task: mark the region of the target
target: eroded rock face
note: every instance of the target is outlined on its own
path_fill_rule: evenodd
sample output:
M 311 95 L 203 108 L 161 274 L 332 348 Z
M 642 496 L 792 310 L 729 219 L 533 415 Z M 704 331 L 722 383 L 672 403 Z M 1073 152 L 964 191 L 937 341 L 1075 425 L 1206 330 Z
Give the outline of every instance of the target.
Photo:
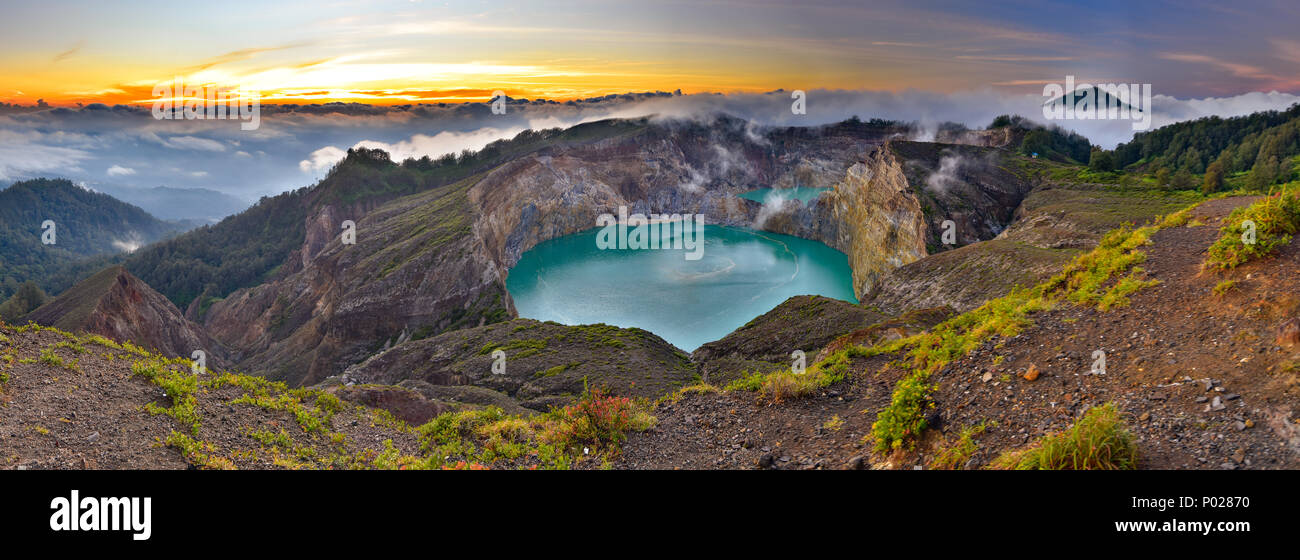
M 828 237 L 828 244 L 846 253 L 853 273 L 853 285 L 859 297 L 870 290 L 885 272 L 924 257 L 926 228 L 923 212 L 918 199 L 909 187 L 900 163 L 892 151 L 886 148 L 877 150 L 873 158 L 865 163 L 854 164 L 833 192 L 819 200 L 818 210 L 824 205 L 829 211 L 818 232 Z
M 68 289 L 57 298 L 29 314 L 28 319 L 42 325 L 53 326 L 71 332 L 82 331 L 100 335 L 119 342 L 128 342 L 157 351 L 169 357 L 191 358 L 195 351 L 204 351 L 206 366 L 225 367 L 225 348 L 211 339 L 199 326 L 187 320 L 173 303 L 120 266 L 112 266 Z
M 847 254 L 852 271 L 855 290 L 861 300 L 877 289 L 884 274 L 935 253 L 974 242 L 993 239 L 1013 221 L 1016 208 L 1033 187 L 1031 182 L 1003 168 L 1009 154 L 1000 150 L 970 146 L 892 140 L 860 162 L 851 165 L 832 190 L 804 208 L 791 203 L 758 225 L 782 233 L 818 240 Z M 943 234 L 946 228 L 953 232 L 953 245 L 944 244 Z
M 650 127 L 635 135 L 610 138 L 582 146 L 540 151 L 496 168 L 473 187 L 469 197 L 480 213 L 474 228 L 500 269 L 509 270 L 523 253 L 542 241 L 595 227 L 599 214 L 617 214 L 621 205 L 631 214 L 702 214 L 708 224 L 768 229 L 819 240 L 817 219 L 796 201 L 772 208 L 737 196 L 748 191 L 768 187 L 832 187 L 864 156 L 899 130 L 843 125 L 811 129 L 775 129 L 760 136 L 739 120 L 721 117 L 712 124 L 668 123 Z
M 338 234 L 325 243 L 300 271 L 249 289 L 240 290 L 212 305 L 203 322 L 214 336 L 239 351 L 235 357 L 243 369 L 295 384 L 310 384 L 336 374 L 391 342 L 454 327 L 471 326 L 508 317 L 509 302 L 498 282 L 499 273 L 468 226 L 474 214 L 465 197 L 466 184 L 457 184 L 394 200 L 356 218 L 356 244 L 345 244 Z

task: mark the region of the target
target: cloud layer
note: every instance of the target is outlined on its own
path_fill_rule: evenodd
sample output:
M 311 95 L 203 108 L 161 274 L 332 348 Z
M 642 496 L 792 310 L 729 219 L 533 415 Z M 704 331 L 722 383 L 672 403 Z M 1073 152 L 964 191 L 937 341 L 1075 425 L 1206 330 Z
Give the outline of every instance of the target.
M 791 92 L 777 91 L 764 94 L 631 94 L 560 103 L 546 101 L 512 102 L 504 115 L 493 114 L 488 105 L 479 103 L 382 107 L 363 105 L 264 106 L 260 129 L 242 132 L 237 121 L 154 120 L 147 108 L 94 105 L 78 110 L 58 109 L 0 112 L 0 182 L 40 176 L 64 176 L 101 191 L 105 185 L 136 188 L 161 186 L 209 188 L 249 200 L 314 183 L 352 147 L 382 148 L 399 159 L 480 149 L 493 140 L 512 137 L 522 130 L 561 127 L 612 117 L 702 118 L 724 112 L 751 121 L 754 127 L 820 125 L 856 116 L 916 122 L 920 133 L 934 128 L 941 122 L 955 122 L 979 129 L 1001 114 L 1020 114 L 1043 123 L 1040 95 L 1008 95 L 989 89 L 962 92 L 817 90 L 807 91 L 807 114 L 793 114 Z M 1289 107 L 1300 100 L 1295 94 L 1255 92 L 1231 97 L 1184 99 L 1155 95 L 1153 126 L 1212 115 L 1233 116 Z M 1129 121 L 1073 121 L 1055 121 L 1108 148 L 1133 137 Z

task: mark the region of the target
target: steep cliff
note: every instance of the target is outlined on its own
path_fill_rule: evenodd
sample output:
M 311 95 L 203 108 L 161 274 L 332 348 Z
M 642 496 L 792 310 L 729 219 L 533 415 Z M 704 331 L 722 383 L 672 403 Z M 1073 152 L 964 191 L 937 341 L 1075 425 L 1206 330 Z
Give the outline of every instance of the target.
M 296 255 L 299 270 L 266 284 L 239 290 L 212 305 L 203 324 L 214 336 L 238 351 L 234 356 L 243 368 L 296 384 L 313 383 L 334 374 L 391 343 L 424 336 L 454 327 L 472 326 L 508 318 L 508 299 L 498 281 L 498 272 L 469 227 L 474 213 L 465 195 L 472 181 L 464 181 L 422 193 L 402 197 L 369 211 L 343 210 L 325 205 L 308 223 L 307 245 Z M 341 223 L 347 219 L 355 222 L 355 243 L 345 243 Z
M 789 201 L 780 207 L 768 210 L 756 227 L 818 240 L 847 254 L 853 273 L 854 287 L 860 299 L 872 293 L 885 273 L 937 252 L 996 237 L 1014 220 L 1015 210 L 1033 187 L 1033 180 L 1011 171 L 1017 156 L 1003 150 L 973 146 L 891 140 L 848 168 L 831 190 L 806 206 Z M 951 221 L 952 244 L 944 244 L 945 222 Z

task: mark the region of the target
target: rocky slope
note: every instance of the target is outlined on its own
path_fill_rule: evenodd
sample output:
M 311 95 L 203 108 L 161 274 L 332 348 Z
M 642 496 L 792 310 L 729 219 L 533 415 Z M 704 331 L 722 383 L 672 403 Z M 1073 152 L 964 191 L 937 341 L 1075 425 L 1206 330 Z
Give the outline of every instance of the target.
M 209 366 L 218 367 L 225 364 L 226 348 L 211 339 L 203 329 L 184 318 L 176 306 L 120 266 L 112 266 L 99 272 L 62 293 L 56 298 L 30 313 L 25 319 L 41 325 L 54 327 L 67 331 L 97 334 L 119 342 L 128 342 L 160 352 L 166 356 L 191 358 L 194 351 L 204 351 Z
M 212 305 L 202 320 L 206 330 L 233 350 L 232 358 L 244 369 L 295 384 L 310 384 L 336 374 L 389 344 L 455 327 L 472 326 L 506 317 L 507 300 L 492 262 L 486 259 L 468 225 L 473 212 L 465 198 L 467 181 L 396 199 L 367 211 L 326 206 L 308 223 L 306 244 L 292 257 L 297 270 L 266 284 L 239 290 Z M 356 224 L 355 245 L 342 242 L 340 223 L 351 218 Z
M 655 398 L 698 380 L 689 356 L 647 331 L 600 325 L 569 326 L 526 319 L 515 320 L 453 331 L 427 339 L 403 343 L 347 369 L 338 382 L 391 385 L 414 380 L 435 387 L 470 386 L 497 393 L 535 411 L 544 411 L 566 404 L 589 387 L 603 387 L 615 394 Z M 412 384 L 434 398 L 471 399 L 486 404 L 485 395 L 457 395 Z M 504 354 L 502 373 L 493 370 L 497 350 Z
M 1062 168 L 1049 162 L 1019 158 L 1011 162 L 1034 188 L 1013 208 L 1010 221 L 993 239 L 975 243 L 963 238 L 952 248 L 888 271 L 871 291 L 861 298 L 863 303 L 892 316 L 909 311 L 945 306 L 961 311 L 973 309 L 987 300 L 1004 294 L 1014 287 L 1035 285 L 1058 271 L 1062 265 L 1081 252 L 1094 248 L 1102 235 L 1127 223 L 1142 223 L 1184 207 L 1190 202 L 1186 194 L 1146 190 L 1122 190 L 1113 185 L 1082 184 L 1045 178 L 1051 171 Z
M 295 393 L 253 377 L 220 375 L 213 369 L 191 378 L 189 365 L 170 364 L 149 352 L 94 340 L 52 329 L 0 327 L 0 469 L 172 469 L 201 468 L 287 469 L 310 468 L 397 468 L 382 459 L 384 451 L 419 453 L 419 442 L 409 429 L 382 410 L 340 402 L 318 392 Z M 194 385 L 175 382 L 187 376 Z
M 719 340 L 704 344 L 691 354 L 706 381 L 715 384 L 724 384 L 746 373 L 772 371 L 790 367 L 792 351 L 801 350 L 810 362 L 818 351 L 837 337 L 850 331 L 871 326 L 887 318 L 879 312 L 846 302 L 819 296 L 795 296 Z
M 522 416 L 494 404 L 489 390 L 465 386 L 437 393 L 438 399 L 425 397 L 429 384 L 411 381 L 403 386 L 336 385 L 323 389 L 295 389 L 261 378 L 212 369 L 197 371 L 191 364 L 103 338 L 34 325 L 0 326 L 0 469 L 390 469 L 569 468 L 600 465 L 614 453 L 623 432 L 643 429 L 654 422 L 640 402 L 588 393 L 581 405 L 593 410 L 620 414 L 626 425 L 594 434 L 576 405 L 544 415 L 521 408 Z

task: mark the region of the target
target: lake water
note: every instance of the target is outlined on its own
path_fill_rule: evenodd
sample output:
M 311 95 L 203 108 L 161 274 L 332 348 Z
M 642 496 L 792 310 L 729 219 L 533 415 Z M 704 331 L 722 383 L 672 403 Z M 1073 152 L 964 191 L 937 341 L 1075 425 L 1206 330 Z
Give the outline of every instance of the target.
M 596 245 L 597 229 L 545 241 L 524 254 L 508 275 L 507 286 L 521 317 L 573 325 L 599 323 L 647 329 L 687 352 L 724 336 L 794 295 L 821 295 L 856 303 L 846 255 L 821 243 L 785 235 L 719 226 L 705 226 L 703 257 L 695 261 L 684 259 L 685 250 L 599 250 Z
M 750 191 L 738 195 L 739 197 L 755 201 L 761 203 L 765 203 L 769 196 L 778 196 L 787 199 L 796 199 L 805 204 L 819 196 L 823 192 L 830 190 L 829 188 L 795 187 L 778 189 L 767 188 Z

